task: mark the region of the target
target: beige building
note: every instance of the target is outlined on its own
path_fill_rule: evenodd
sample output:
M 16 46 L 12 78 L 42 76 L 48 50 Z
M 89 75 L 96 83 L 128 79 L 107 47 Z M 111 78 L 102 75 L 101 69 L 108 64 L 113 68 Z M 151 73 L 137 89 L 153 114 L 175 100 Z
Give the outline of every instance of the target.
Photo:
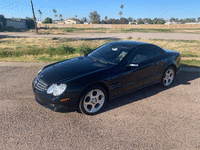
M 66 19 L 64 22 L 64 24 L 79 24 L 81 22 L 74 20 L 70 19 Z

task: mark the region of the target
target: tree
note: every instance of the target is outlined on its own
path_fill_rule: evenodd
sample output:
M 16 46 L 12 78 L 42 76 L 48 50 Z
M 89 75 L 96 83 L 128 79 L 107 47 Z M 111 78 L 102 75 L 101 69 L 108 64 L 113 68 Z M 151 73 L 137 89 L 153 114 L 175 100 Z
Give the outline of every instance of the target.
M 172 17 L 168 20 L 171 22 L 175 21 L 175 19 L 176 18 Z
M 192 18 L 191 21 L 192 22 L 196 22 L 196 18 Z
M 153 21 L 153 24 L 157 24 L 158 21 L 157 18 L 155 18 L 151 21 Z
M 119 22 L 121 23 L 119 24 L 128 24 L 129 23 L 127 19 L 125 18 L 120 18 Z
M 108 23 L 104 20 L 101 20 L 101 24 L 106 24 Z
M 165 24 L 166 23 L 165 20 L 161 20 L 158 24 Z
M 61 21 L 63 16 L 62 15 L 62 14 L 59 15 L 60 19 Z
M 148 18 L 144 18 L 143 20 L 144 24 L 147 24 L 148 22 Z
M 138 23 L 139 24 L 144 24 L 144 21 L 143 20 L 139 20 Z
M 82 21 L 83 23 L 87 21 L 87 19 L 88 18 L 84 17 L 81 19 L 81 23 Z
M 136 24 L 144 24 L 143 20 L 141 19 L 143 18 L 138 18 L 136 22 L 138 23 Z
M 105 17 L 105 21 L 107 21 L 108 17 L 106 15 Z
M 197 18 L 198 22 L 200 22 L 200 17 Z
M 108 20 L 107 23 L 108 24 L 120 24 L 120 21 L 121 20 L 112 18 Z
M 41 21 L 41 17 L 42 13 L 39 9 L 38 11 L 40 15 L 40 23 Z
M 131 17 L 130 17 L 126 19 L 130 22 L 133 22 L 133 18 Z
M 7 21 L 4 16 L 5 15 L 0 15 L 0 23 L 1 21 L 3 25 L 3 29 L 6 25 L 7 23 Z
M 92 12 L 91 11 L 89 17 L 92 23 L 93 21 L 96 22 L 100 20 L 100 16 L 97 12 L 96 10 Z
M 99 24 L 100 22 L 100 21 L 95 19 L 95 20 L 92 21 L 92 24 Z
M 177 18 L 176 17 L 175 22 L 179 22 L 179 19 Z
M 185 20 L 181 19 L 180 20 L 181 24 L 185 24 L 187 22 Z
M 53 11 L 54 13 L 58 13 L 57 12 L 54 8 Z
M 52 19 L 48 17 L 46 18 L 45 19 L 42 23 L 52 23 Z
M 30 29 L 34 29 L 35 27 L 34 20 L 32 18 L 26 17 L 26 20 L 25 20 L 27 28 Z
M 153 22 L 149 17 L 148 22 L 148 24 L 153 24 Z
M 122 11 L 119 12 L 120 17 L 121 19 L 121 15 L 123 15 Z
M 117 20 L 114 20 L 114 24 L 120 24 L 120 20 L 119 19 L 115 19 Z
M 107 21 L 107 24 L 114 24 L 114 20 L 116 20 L 111 18 Z

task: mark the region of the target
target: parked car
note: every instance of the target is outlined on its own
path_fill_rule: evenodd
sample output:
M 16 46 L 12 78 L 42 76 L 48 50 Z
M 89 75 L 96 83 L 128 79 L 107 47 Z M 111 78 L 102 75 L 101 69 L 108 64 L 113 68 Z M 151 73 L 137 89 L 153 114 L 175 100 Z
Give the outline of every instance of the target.
M 163 49 L 155 45 L 142 42 L 132 41 L 119 41 L 108 43 L 98 48 L 88 55 L 86 55 L 75 58 L 54 63 L 46 66 L 41 70 L 33 81 L 32 85 L 36 100 L 38 102 L 44 106 L 56 111 L 64 111 L 79 110 L 83 113 L 89 115 L 94 115 L 100 112 L 105 106 L 107 101 L 142 88 L 149 86 L 153 84 L 159 83 L 164 87 L 170 86 L 179 70 L 181 57 L 180 53 L 174 51 Z

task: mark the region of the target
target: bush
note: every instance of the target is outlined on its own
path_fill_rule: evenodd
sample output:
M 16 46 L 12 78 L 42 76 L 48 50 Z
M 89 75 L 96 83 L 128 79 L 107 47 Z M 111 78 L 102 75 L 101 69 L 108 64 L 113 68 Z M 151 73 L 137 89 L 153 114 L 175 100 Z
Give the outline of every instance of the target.
M 83 55 L 88 54 L 90 53 L 94 50 L 92 49 L 91 48 L 87 46 L 82 45 L 80 46 L 76 49 L 75 53 L 78 53 L 82 55 L 85 54 Z
M 132 39 L 132 36 L 130 36 L 126 39 Z
M 49 54 L 51 56 L 56 55 L 60 55 L 73 54 L 75 51 L 75 49 L 71 47 L 70 48 L 67 44 L 66 46 L 64 45 L 61 46 L 57 48 L 55 48 L 51 47 L 46 50 L 45 49 L 45 53 Z
M 2 58 L 7 57 L 11 57 L 12 56 L 12 52 L 11 51 L 7 51 L 5 50 L 1 52 L 0 53 L 0 57 Z
M 7 23 L 7 21 L 4 16 L 5 15 L 0 15 L 0 22 L 4 23 L 3 24 L 3 27 L 5 27 Z
M 16 29 L 12 26 L 8 26 L 4 28 L 4 31 L 15 31 Z
M 28 29 L 34 29 L 35 27 L 34 20 L 31 18 L 26 17 L 26 25 Z
M 52 19 L 48 17 L 46 18 L 45 19 L 42 23 L 52 23 Z
M 0 31 L 3 31 L 2 25 L 0 23 Z

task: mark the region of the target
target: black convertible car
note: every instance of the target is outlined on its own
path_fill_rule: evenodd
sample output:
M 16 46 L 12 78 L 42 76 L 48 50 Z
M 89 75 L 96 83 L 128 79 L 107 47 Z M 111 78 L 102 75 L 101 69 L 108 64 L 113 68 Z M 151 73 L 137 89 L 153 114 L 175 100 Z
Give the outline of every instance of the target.
M 155 45 L 142 42 L 130 41 L 118 41 L 108 43 L 98 48 L 90 54 L 67 60 L 62 61 L 45 66 L 38 74 L 32 83 L 33 90 L 35 95 L 36 101 L 46 107 L 56 111 L 80 110 L 83 113 L 89 115 L 93 115 L 100 112 L 106 104 L 107 101 L 150 85 L 158 83 L 165 87 L 170 86 L 179 70 L 181 57 L 179 52 L 163 49 Z

